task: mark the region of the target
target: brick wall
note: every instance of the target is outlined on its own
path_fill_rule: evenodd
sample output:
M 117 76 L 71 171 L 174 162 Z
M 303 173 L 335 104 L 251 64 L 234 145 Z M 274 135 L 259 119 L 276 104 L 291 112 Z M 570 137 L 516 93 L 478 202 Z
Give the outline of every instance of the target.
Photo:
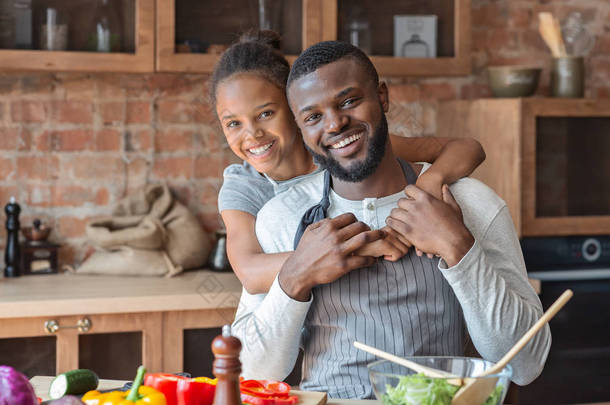
M 222 168 L 236 160 L 228 149 L 211 108 L 205 101 L 207 75 L 149 74 L 145 75 L 97 74 L 1 73 L 0 78 L 0 206 L 15 194 L 22 206 L 22 225 L 28 225 L 37 216 L 55 227 L 51 239 L 62 243 L 61 262 L 73 264 L 81 261 L 87 249 L 83 228 L 92 217 L 109 214 L 111 205 L 134 189 L 148 182 L 167 180 L 179 199 L 195 213 L 205 228 L 211 232 L 221 226 L 216 207 L 216 196 L 222 181 Z M 537 12 L 549 10 L 562 19 L 571 11 L 580 10 L 597 36 L 596 46 L 587 60 L 587 97 L 610 97 L 610 0 L 472 0 L 473 32 L 473 74 L 465 77 L 420 79 L 406 78 L 387 78 L 390 85 L 391 108 L 388 116 L 391 131 L 408 136 L 435 134 L 438 103 L 449 99 L 487 97 L 485 67 L 491 64 L 519 63 L 545 66 L 538 95 L 546 95 L 548 90 L 550 56 L 537 31 Z M 0 247 L 5 245 L 5 230 L 0 228 Z

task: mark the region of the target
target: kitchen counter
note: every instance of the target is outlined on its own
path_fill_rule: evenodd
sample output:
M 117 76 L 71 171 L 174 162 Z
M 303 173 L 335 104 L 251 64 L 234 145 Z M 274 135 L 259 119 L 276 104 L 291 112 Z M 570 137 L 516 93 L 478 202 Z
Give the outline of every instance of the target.
M 301 400 L 298 404 L 305 405 L 378 405 L 382 402 L 375 400 L 358 400 L 332 399 L 326 399 L 325 395 L 320 393 L 301 391 L 293 391 L 298 395 Z M 48 388 L 53 377 L 49 377 L 35 376 L 30 381 L 34 387 L 37 395 L 44 400 L 48 399 Z M 112 380 L 100 380 L 98 389 L 110 389 L 123 386 L 126 381 Z M 610 405 L 610 402 L 603 402 L 605 403 L 587 404 L 590 405 Z
M 0 279 L 0 319 L 13 318 L 92 314 L 100 314 L 212 309 L 235 308 L 241 294 L 241 284 L 233 272 L 190 271 L 171 278 L 98 276 L 71 274 L 35 275 Z

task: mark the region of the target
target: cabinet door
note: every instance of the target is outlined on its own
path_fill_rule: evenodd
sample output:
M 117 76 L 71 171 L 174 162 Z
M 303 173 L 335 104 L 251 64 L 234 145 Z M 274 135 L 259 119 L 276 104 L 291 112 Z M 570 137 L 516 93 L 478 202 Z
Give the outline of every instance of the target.
M 88 368 L 94 370 L 100 378 L 113 379 L 133 379 L 138 366 L 142 364 L 151 372 L 162 371 L 161 357 L 162 343 L 162 315 L 158 313 L 140 313 L 136 314 L 117 314 L 95 315 L 89 316 L 91 327 L 87 332 L 80 332 L 76 330 L 73 337 L 76 348 L 77 364 L 71 364 L 69 368 Z M 78 322 L 74 317 L 69 317 L 71 323 Z
M 33 1 L 20 0 L 13 2 L 9 2 L 9 6 L 0 8 L 0 69 L 21 70 L 142 72 L 152 72 L 154 68 L 154 0 L 39 0 Z
M 530 100 L 524 105 L 523 134 L 523 157 L 522 170 L 523 208 L 522 223 L 524 236 L 589 235 L 610 233 L 610 162 L 607 155 L 610 148 L 610 100 L 563 99 L 544 99 L 540 100 Z
M 232 323 L 236 308 L 181 311 L 173 311 L 164 313 L 163 326 L 163 372 L 174 373 L 186 371 L 200 376 L 212 376 L 211 371 L 213 356 L 211 349 L 211 341 L 219 334 L 223 325 Z
M 409 76 L 415 75 L 434 76 L 469 75 L 471 70 L 471 29 L 470 25 L 471 4 L 470 0 L 442 0 L 412 1 L 394 0 L 381 2 L 374 0 L 318 0 L 320 4 L 318 10 L 330 10 L 331 6 L 326 3 L 335 3 L 335 19 L 313 18 L 306 19 L 306 23 L 316 25 L 318 21 L 323 21 L 318 40 L 336 39 L 354 44 L 369 54 L 380 75 Z M 332 32 L 333 38 L 327 38 Z
M 267 27 L 281 33 L 281 49 L 290 61 L 301 52 L 303 45 L 303 37 L 305 30 L 303 24 L 303 11 L 308 0 L 227 0 L 220 2 L 212 0 L 157 0 L 157 22 L 156 26 L 157 38 L 156 65 L 157 71 L 172 72 L 211 72 L 221 53 L 239 38 L 240 34 L 252 28 Z
M 0 364 L 11 366 L 25 374 L 30 378 L 36 375 L 56 375 L 56 363 L 59 357 L 58 353 L 60 336 L 50 335 L 45 332 L 44 323 L 46 319 L 42 318 L 22 318 L 18 319 L 0 319 Z

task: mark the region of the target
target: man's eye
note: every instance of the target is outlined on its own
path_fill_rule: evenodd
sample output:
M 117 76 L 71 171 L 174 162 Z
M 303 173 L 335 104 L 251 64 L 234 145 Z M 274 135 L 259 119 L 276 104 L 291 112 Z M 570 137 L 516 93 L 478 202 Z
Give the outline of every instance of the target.
M 268 111 L 264 111 L 259 114 L 259 119 L 262 119 L 270 117 L 274 114 L 274 112 L 270 110 L 266 110 Z
M 342 103 L 341 102 L 341 106 L 346 107 L 344 106 L 349 106 L 355 103 L 358 99 L 354 97 L 355 98 L 350 98 L 346 100 Z
M 239 122 L 234 120 L 233 121 L 229 121 L 226 125 L 227 128 L 234 128 L 238 126 L 239 126 Z
M 306 122 L 311 122 L 319 118 L 320 116 L 320 114 L 319 113 L 315 113 L 308 116 L 303 120 Z

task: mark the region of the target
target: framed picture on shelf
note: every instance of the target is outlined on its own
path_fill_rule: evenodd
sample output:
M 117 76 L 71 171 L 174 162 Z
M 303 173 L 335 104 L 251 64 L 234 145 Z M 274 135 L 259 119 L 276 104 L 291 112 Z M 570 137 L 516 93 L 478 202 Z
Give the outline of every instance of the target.
M 437 15 L 394 15 L 394 56 L 404 58 L 437 58 Z

